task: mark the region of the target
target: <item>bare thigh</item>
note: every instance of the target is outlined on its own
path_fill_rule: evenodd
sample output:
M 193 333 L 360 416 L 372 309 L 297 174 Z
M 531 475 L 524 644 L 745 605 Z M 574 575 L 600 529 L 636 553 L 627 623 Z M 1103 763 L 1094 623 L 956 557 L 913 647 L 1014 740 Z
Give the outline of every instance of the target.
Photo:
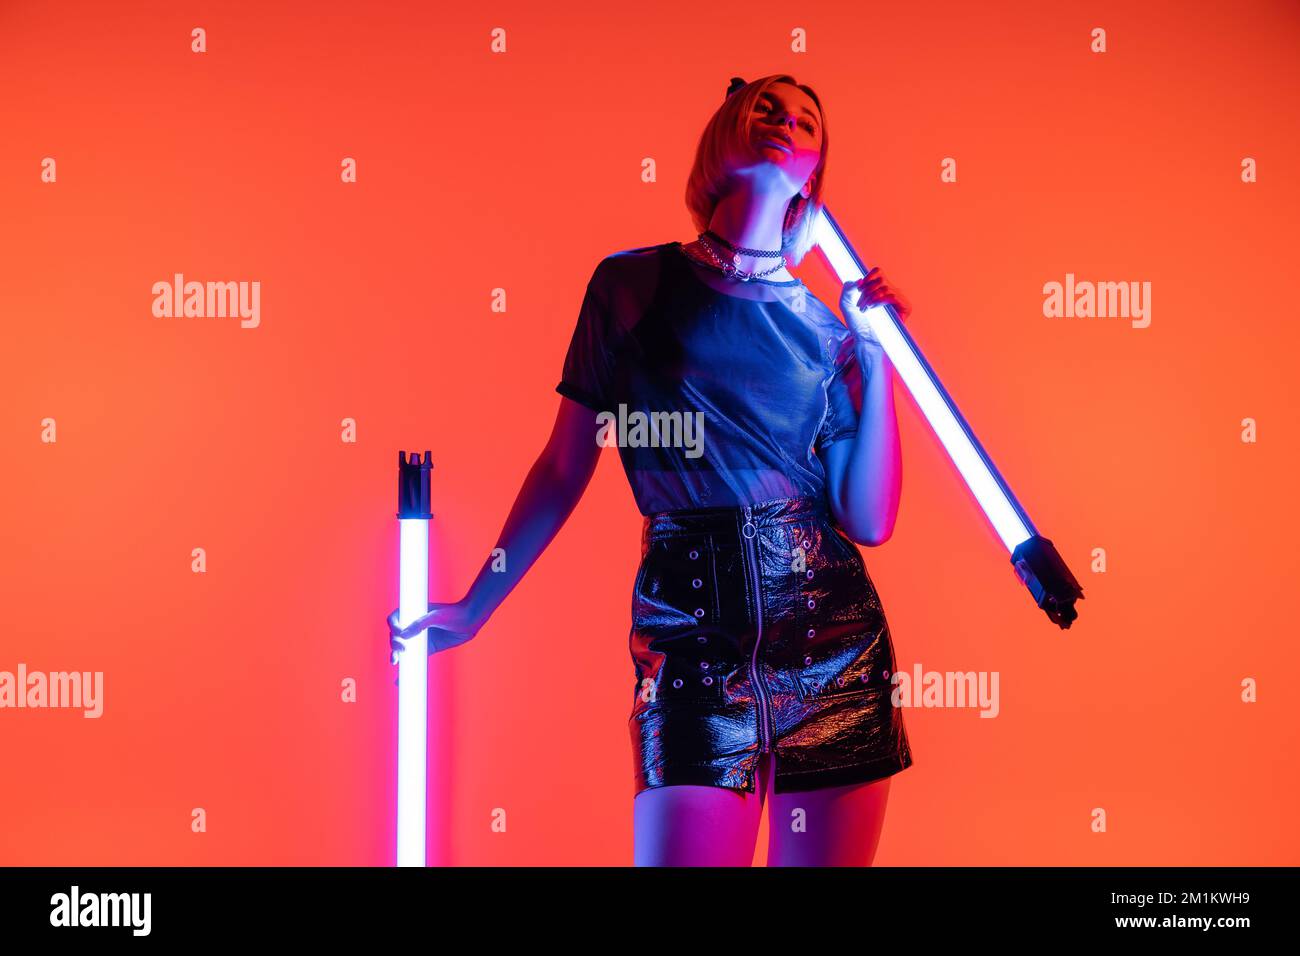
M 634 866 L 751 866 L 762 809 L 770 778 L 769 755 L 763 755 L 759 767 L 755 794 L 713 786 L 673 785 L 644 790 L 634 798 Z
M 772 794 L 770 804 L 768 866 L 870 866 L 880 839 L 891 778 L 886 777 L 876 781 L 804 792 Z

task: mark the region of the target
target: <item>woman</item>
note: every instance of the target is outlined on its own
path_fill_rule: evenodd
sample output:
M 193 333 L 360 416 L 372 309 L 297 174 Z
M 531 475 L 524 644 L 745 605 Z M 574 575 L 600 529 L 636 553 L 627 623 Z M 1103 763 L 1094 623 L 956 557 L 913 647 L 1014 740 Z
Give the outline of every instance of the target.
M 638 865 L 750 865 L 762 805 L 771 799 L 769 861 L 772 865 L 870 865 L 880 835 L 890 776 L 913 763 L 901 712 L 890 703 L 895 658 L 884 613 L 854 542 L 875 547 L 891 537 L 899 502 L 901 464 L 889 361 L 864 320 L 864 309 L 888 301 L 905 317 L 910 307 L 875 271 L 842 289 L 840 306 L 849 328 L 785 269 L 811 248 L 813 218 L 820 210 L 828 143 L 822 106 L 814 91 L 785 74 L 748 83 L 737 77 L 701 137 L 686 196 L 700 239 L 635 248 L 603 258 L 592 275 L 556 390 L 563 396 L 551 437 L 526 480 L 497 543 L 509 555 L 508 572 L 493 573 L 490 558 L 461 602 L 431 604 L 429 614 L 400 629 L 390 614 L 390 642 L 396 657 L 406 638 L 428 627 L 431 653 L 469 641 L 549 543 L 579 500 L 592 474 L 601 445 L 618 433 L 621 459 L 645 522 L 630 638 L 634 675 L 629 726 L 634 758 L 634 862 Z

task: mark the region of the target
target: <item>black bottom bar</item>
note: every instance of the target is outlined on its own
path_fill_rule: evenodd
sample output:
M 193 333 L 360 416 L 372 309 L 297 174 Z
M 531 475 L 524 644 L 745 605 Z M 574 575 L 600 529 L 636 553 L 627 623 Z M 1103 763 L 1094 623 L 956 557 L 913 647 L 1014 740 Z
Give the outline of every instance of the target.
M 1127 936 L 1147 944 L 1205 939 L 1221 945 L 1249 945 L 1292 928 L 1299 871 L 1295 868 L 843 868 L 794 869 L 472 868 L 229 868 L 0 868 L 0 919 L 7 951 L 18 939 L 75 937 L 77 942 L 154 940 L 205 943 L 290 939 L 296 944 L 353 940 L 426 950 L 473 934 L 476 941 L 520 942 L 597 940 L 620 948 L 728 940 L 738 947 L 789 939 L 803 947 L 877 945 L 882 939 L 918 942 L 955 938 L 980 947 L 1005 940 Z M 73 886 L 78 897 L 77 924 L 101 912 L 100 920 L 118 925 L 71 926 Z

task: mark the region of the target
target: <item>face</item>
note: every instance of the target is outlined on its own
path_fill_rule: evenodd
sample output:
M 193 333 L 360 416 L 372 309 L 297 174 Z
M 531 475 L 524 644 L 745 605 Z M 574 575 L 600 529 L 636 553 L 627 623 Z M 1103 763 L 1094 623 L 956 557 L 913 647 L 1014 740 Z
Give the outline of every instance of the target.
M 793 85 L 782 82 L 772 85 L 755 103 L 751 117 L 751 134 L 752 144 L 759 157 L 773 168 L 781 170 L 794 192 L 800 190 L 818 164 L 821 155 L 822 135 L 820 115 L 816 104 L 808 94 Z

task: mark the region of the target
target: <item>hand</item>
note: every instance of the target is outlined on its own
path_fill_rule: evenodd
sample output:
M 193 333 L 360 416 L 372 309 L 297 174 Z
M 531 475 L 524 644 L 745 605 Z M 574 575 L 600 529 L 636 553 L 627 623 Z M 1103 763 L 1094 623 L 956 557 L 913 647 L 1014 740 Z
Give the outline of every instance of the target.
M 860 350 L 865 349 L 874 365 L 883 354 L 883 348 L 866 320 L 866 311 L 874 306 L 888 303 L 893 306 L 901 322 L 905 323 L 911 312 L 911 306 L 900 292 L 888 285 L 878 267 L 873 267 L 861 280 L 846 282 L 843 287 L 840 302 L 841 311 L 849 327 L 855 335 Z
M 453 603 L 429 602 L 427 613 L 403 627 L 398 624 L 400 609 L 395 609 L 387 618 L 390 649 L 390 663 L 396 664 L 402 651 L 406 649 L 406 641 L 428 627 L 428 652 L 432 654 L 467 642 L 475 636 L 481 625 L 468 611 L 462 601 Z

